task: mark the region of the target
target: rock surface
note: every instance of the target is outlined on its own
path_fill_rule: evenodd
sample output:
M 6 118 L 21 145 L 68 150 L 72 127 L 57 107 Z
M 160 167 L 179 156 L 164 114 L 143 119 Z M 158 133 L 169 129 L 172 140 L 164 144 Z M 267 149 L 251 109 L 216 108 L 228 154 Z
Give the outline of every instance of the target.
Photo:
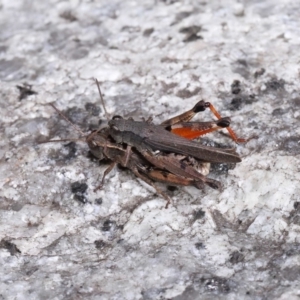
M 300 279 L 300 175 L 299 84 L 300 4 L 294 1 L 212 1 L 117 1 L 1 1 L 0 6 L 0 136 L 0 277 L 1 299 L 298 299 Z M 86 143 L 75 142 L 39 144 L 49 139 L 80 138 L 81 134 L 60 118 L 48 103 L 53 103 L 84 132 L 97 128 L 99 120 L 105 119 L 94 81 L 95 77 L 100 81 L 108 113 L 138 119 L 152 117 L 158 123 L 191 107 L 201 99 L 212 102 L 224 116 L 231 116 L 233 129 L 242 137 L 259 136 L 246 144 L 236 146 L 244 160 L 233 168 L 225 165 L 214 166 L 210 176 L 221 181 L 224 187 L 221 192 L 206 188 L 202 191 L 193 187 L 179 188 L 169 193 L 174 201 L 168 210 L 164 209 L 165 200 L 154 194 L 153 189 L 136 179 L 129 171 L 117 169 L 110 173 L 102 190 L 93 192 L 107 166 L 90 158 Z M 203 140 L 225 143 L 233 148 L 234 144 L 216 132 Z M 213 117 L 206 112 L 196 118 L 209 120 Z

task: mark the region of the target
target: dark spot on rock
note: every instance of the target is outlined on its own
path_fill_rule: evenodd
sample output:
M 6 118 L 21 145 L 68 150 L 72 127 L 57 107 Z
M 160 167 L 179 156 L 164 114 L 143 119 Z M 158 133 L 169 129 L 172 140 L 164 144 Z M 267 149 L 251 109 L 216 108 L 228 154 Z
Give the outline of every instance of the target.
M 293 224 L 300 225 L 300 215 L 297 215 L 293 217 L 292 222 Z
M 0 45 L 0 53 L 3 53 L 7 51 L 8 47 L 3 45 Z
M 88 187 L 86 183 L 75 182 L 71 184 L 71 189 L 72 193 L 85 193 Z
M 185 33 L 189 34 L 193 33 L 191 34 L 198 33 L 200 30 L 201 32 L 201 26 L 200 26 L 192 25 L 194 26 L 184 27 L 179 30 L 180 33 Z
M 94 242 L 96 249 L 101 250 L 104 248 L 105 248 L 106 244 L 103 240 L 97 240 Z
M 86 183 L 75 182 L 71 184 L 71 191 L 74 195 L 74 199 L 84 204 L 88 202 L 87 201 L 85 194 L 86 191 L 88 186 L 87 185 Z
M 248 79 L 250 74 L 249 71 L 249 67 L 247 61 L 243 59 L 238 59 L 233 63 L 233 67 L 232 68 L 234 73 L 240 74 L 243 77 L 247 79 Z
M 64 48 L 66 46 L 67 42 L 70 38 L 72 36 L 72 32 L 71 31 L 67 29 L 68 30 L 55 30 L 50 33 L 48 41 L 49 45 L 51 45 L 53 48 L 54 49 Z
M 246 60 L 244 59 L 238 59 L 236 62 L 241 65 L 245 67 L 248 67 L 248 64 Z
M 183 41 L 184 42 L 188 42 L 186 43 L 191 42 L 201 39 L 203 39 L 203 37 L 199 35 L 195 34 L 191 34 L 187 36 Z
M 252 104 L 254 102 L 258 101 L 255 94 L 249 94 L 249 95 L 244 97 L 244 100 L 245 104 Z
M 173 90 L 173 88 L 177 86 L 177 83 L 172 83 L 168 84 L 163 81 L 161 81 L 161 84 L 164 91 L 165 92 L 167 93 L 171 91 L 169 90 Z
M 300 206 L 299 204 L 300 202 L 296 201 L 295 203 L 294 201 L 294 209 L 290 212 L 289 217 L 290 222 L 298 225 L 299 223 L 300 225 Z
M 296 155 L 300 154 L 300 137 L 298 136 L 292 136 L 283 140 L 279 148 L 279 150 L 281 150 L 285 151 L 294 155 Z
M 190 98 L 191 97 L 199 94 L 201 90 L 202 89 L 198 87 L 196 88 L 192 91 L 186 90 L 188 89 L 179 90 L 176 95 L 177 96 L 184 99 L 186 98 Z
M 186 27 L 180 29 L 179 32 L 182 33 L 186 34 L 186 36 L 183 41 L 186 42 L 191 42 L 200 39 L 204 39 L 198 34 L 201 30 L 201 26 L 197 26 L 196 25 L 192 26 Z
M 196 220 L 204 218 L 205 214 L 205 211 L 201 210 L 203 209 L 198 209 L 200 210 L 194 212 L 193 215 L 193 221 L 195 222 Z
M 232 84 L 231 85 L 231 93 L 234 94 L 239 94 L 241 90 L 241 85 L 239 80 L 234 80 Z
M 17 247 L 16 245 L 9 241 L 5 240 L 1 240 L 0 244 L 0 248 L 2 248 L 7 249 L 11 256 L 21 252 Z
M 65 10 L 67 11 L 62 12 L 59 16 L 64 19 L 70 22 L 73 22 L 77 20 L 77 18 L 73 13 L 73 12 L 69 10 Z
M 79 108 L 75 107 L 71 107 L 73 108 L 69 108 L 63 112 L 66 117 L 73 123 L 76 124 L 80 124 L 84 122 L 85 122 L 85 118 L 87 117 L 87 113 L 83 110 Z
M 14 202 L 11 206 L 11 210 L 15 211 L 19 211 L 23 208 L 25 204 L 18 202 Z
M 293 99 L 293 105 L 298 106 L 300 106 L 300 98 L 297 98 Z
M 295 201 L 293 205 L 294 209 L 290 212 L 290 217 L 294 217 L 297 213 L 297 215 L 300 214 L 300 203 L 299 201 Z
M 205 247 L 205 246 L 202 242 L 199 242 L 195 243 L 195 245 L 196 249 L 201 250 L 199 249 L 204 249 Z
M 99 116 L 99 115 L 101 111 L 100 107 L 99 106 L 94 104 L 94 103 L 89 102 L 85 104 L 85 108 L 87 112 L 88 111 L 91 115 L 96 117 Z
M 78 193 L 74 195 L 74 199 L 84 204 L 88 203 L 87 202 L 87 199 L 84 194 L 82 194 Z
M 28 84 L 24 83 L 22 86 L 18 85 L 16 86 L 18 89 L 20 93 L 18 98 L 19 100 L 20 101 L 28 97 L 29 96 L 36 94 L 38 93 L 33 90 L 32 91 L 32 86 Z
M 75 142 L 71 142 L 63 146 L 68 150 L 67 156 L 66 154 L 64 158 L 67 160 L 70 160 L 76 157 L 77 147 Z
M 272 115 L 275 116 L 282 116 L 285 112 L 285 110 L 281 108 L 277 108 L 273 110 Z
M 282 90 L 284 89 L 285 81 L 282 79 L 279 80 L 275 78 L 273 79 L 269 80 L 271 81 L 266 82 L 266 86 L 268 90 L 279 91 L 277 90 Z
M 109 231 L 115 228 L 116 227 L 116 223 L 115 221 L 107 220 L 105 221 L 104 222 L 102 227 L 102 231 Z
M 244 254 L 242 254 L 242 253 L 238 251 L 235 251 L 231 253 L 230 258 L 230 263 L 235 264 L 240 263 L 238 262 L 243 262 L 244 260 Z
M 240 110 L 242 106 L 242 98 L 240 97 L 237 97 L 233 98 L 230 104 L 230 110 Z
M 101 198 L 97 198 L 95 201 L 96 204 L 101 205 L 103 203 L 103 199 Z
M 161 62 L 164 63 L 176 63 L 179 61 L 175 58 L 163 57 L 162 59 L 161 57 Z
M 143 33 L 144 38 L 145 37 L 149 37 L 154 31 L 154 29 L 152 28 L 148 28 L 150 29 L 145 29 Z
M 49 158 L 55 160 L 56 164 L 61 165 L 63 165 L 69 163 L 70 161 L 76 157 L 77 150 L 77 146 L 75 142 L 70 142 L 70 143 L 63 145 L 63 148 L 56 150 L 54 149 L 50 150 L 49 154 L 48 155 Z
M 74 60 L 82 59 L 83 58 L 87 56 L 89 52 L 86 48 L 82 46 L 79 46 L 74 48 L 69 51 L 68 52 L 68 57 L 69 57 Z
M 254 77 L 257 78 L 261 76 L 265 73 L 265 69 L 263 68 L 260 69 L 256 71 L 255 70 Z
M 175 21 L 171 24 L 174 25 L 180 22 L 184 19 L 188 17 L 193 13 L 189 11 L 185 11 L 177 13 L 175 17 Z
M 251 95 L 240 95 L 232 99 L 232 100 L 229 106 L 229 109 L 234 111 L 239 110 L 245 105 L 251 104 L 256 101 L 257 101 L 255 95 L 253 94 L 249 94 Z

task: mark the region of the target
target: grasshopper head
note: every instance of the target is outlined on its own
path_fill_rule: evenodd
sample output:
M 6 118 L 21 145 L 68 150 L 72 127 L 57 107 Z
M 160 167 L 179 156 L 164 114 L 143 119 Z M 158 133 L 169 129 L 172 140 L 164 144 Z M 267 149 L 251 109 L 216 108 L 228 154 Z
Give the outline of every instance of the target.
M 104 149 L 106 146 L 107 141 L 105 137 L 97 130 L 95 130 L 86 137 L 86 141 L 92 154 L 100 160 L 101 160 L 106 157 L 105 156 L 104 153 Z
M 125 120 L 122 118 L 118 116 L 114 116 L 113 119 L 108 122 L 109 128 L 109 133 L 117 143 L 122 143 L 123 141 L 123 133 L 125 129 Z
M 118 116 L 114 116 L 108 123 L 109 127 L 114 129 L 118 131 L 123 131 L 124 123 L 124 119 Z

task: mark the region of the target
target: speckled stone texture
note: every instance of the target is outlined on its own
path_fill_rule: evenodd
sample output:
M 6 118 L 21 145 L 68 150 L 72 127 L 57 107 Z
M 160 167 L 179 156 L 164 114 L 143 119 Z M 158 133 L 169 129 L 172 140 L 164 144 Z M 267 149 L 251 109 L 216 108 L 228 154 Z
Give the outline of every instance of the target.
M 272 299 L 291 300 L 300 298 L 300 206 L 299 163 L 300 145 L 299 113 L 300 5 L 298 1 L 279 0 L 275 1 L 216 1 L 158 1 L 54 1 L 2 0 L 0 4 L 0 145 L 0 299 Z M 168 191 L 174 202 L 164 210 L 165 200 L 127 170 L 117 168 L 109 174 L 102 190 L 94 191 L 108 165 L 99 162 L 90 155 L 85 142 L 39 143 L 51 139 L 79 139 L 83 136 L 63 120 L 47 103 L 53 103 L 84 132 L 98 127 L 105 118 L 94 81 L 95 76 L 100 82 L 108 112 L 138 119 L 152 117 L 158 123 L 191 107 L 201 99 L 212 102 L 223 115 L 231 117 L 233 129 L 242 137 L 258 136 L 244 145 L 237 145 L 219 133 L 208 135 L 202 141 L 236 147 L 243 160 L 235 166 L 222 164 L 213 166 L 210 176 L 221 181 L 224 187 L 221 192 L 206 188 L 202 191 L 190 186 Z M 214 119 L 208 111 L 198 116 L 198 120 Z M 166 186 L 160 183 L 160 188 L 166 190 Z

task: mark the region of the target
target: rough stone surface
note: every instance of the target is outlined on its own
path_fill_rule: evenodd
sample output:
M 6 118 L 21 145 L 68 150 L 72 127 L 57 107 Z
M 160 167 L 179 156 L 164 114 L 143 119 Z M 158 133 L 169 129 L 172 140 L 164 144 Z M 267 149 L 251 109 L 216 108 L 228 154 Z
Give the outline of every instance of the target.
M 1 0 L 0 5 L 0 177 L 0 299 L 298 299 L 300 295 L 300 177 L 299 80 L 300 4 L 296 1 L 236 1 L 232 0 L 218 1 L 174 0 L 158 1 L 51 1 Z M 202 98 L 212 102 L 224 116 L 231 116 L 233 129 L 242 137 L 259 136 L 246 144 L 236 146 L 244 161 L 235 166 L 214 166 L 210 176 L 223 182 L 223 190 L 219 192 L 206 188 L 202 191 L 192 187 L 168 190 L 174 201 L 168 210 L 164 209 L 165 201 L 153 193 L 153 189 L 136 179 L 129 171 L 116 169 L 109 175 L 102 190 L 93 192 L 107 166 L 90 158 L 86 143 L 74 142 L 38 144 L 49 139 L 78 138 L 82 135 L 64 121 L 47 103 L 53 103 L 84 132 L 97 127 L 99 120 L 105 118 L 93 80 L 94 76 L 100 81 L 109 113 L 137 119 L 153 116 L 156 124 L 191 107 Z M 235 145 L 218 133 L 209 135 L 207 140 Z M 198 119 L 213 119 L 206 111 Z

